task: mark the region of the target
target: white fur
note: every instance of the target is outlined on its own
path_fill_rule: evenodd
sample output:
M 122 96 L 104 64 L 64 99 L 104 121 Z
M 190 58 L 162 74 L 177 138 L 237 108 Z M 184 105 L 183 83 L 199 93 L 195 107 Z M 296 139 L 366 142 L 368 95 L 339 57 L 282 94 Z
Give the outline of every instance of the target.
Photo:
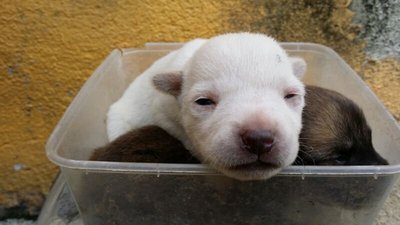
M 289 59 L 285 52 L 273 39 L 261 34 L 237 33 L 218 36 L 208 40 L 197 39 L 186 44 L 180 49 L 171 53 L 157 61 L 131 84 L 120 100 L 112 105 L 108 114 L 107 126 L 110 141 L 132 129 L 138 128 L 146 125 L 158 125 L 177 138 L 201 160 L 208 163 L 228 176 L 243 180 L 258 179 L 266 179 L 279 172 L 281 168 L 290 165 L 297 156 L 298 148 L 298 137 L 301 127 L 301 113 L 304 106 L 304 85 L 298 80 L 303 76 L 305 69 L 305 62 L 301 59 Z M 267 129 L 274 133 L 275 144 L 270 153 L 258 156 L 243 150 L 241 146 L 239 133 L 241 129 Z M 152 83 L 152 79 L 155 75 L 172 71 L 181 71 L 183 75 L 183 82 L 180 95 L 176 97 L 155 89 Z M 279 168 L 253 168 L 238 170 L 232 167 L 255 162 L 258 160 L 275 164 Z M 209 106 L 202 106 L 195 103 L 198 98 L 210 98 L 217 104 Z M 297 94 L 293 98 L 285 99 L 285 95 L 290 93 Z
M 107 130 L 109 141 L 111 141 L 133 129 L 139 128 L 148 125 L 158 125 L 180 140 L 185 140 L 186 136 L 180 124 L 179 106 L 176 100 L 173 96 L 167 95 L 155 89 L 152 82 L 152 77 L 157 74 L 168 71 L 176 71 L 181 70 L 197 49 L 207 41 L 203 39 L 196 39 L 186 44 L 178 50 L 172 52 L 158 60 L 142 74 L 137 77 L 130 85 L 119 100 L 111 106 L 107 116 Z

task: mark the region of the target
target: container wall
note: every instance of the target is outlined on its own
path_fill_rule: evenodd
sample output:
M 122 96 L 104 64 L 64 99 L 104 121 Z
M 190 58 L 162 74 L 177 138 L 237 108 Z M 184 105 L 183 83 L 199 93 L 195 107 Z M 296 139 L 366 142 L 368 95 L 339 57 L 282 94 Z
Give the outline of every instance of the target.
M 47 149 L 57 150 L 54 152 L 48 151 L 48 156 L 53 154 L 68 160 L 88 159 L 93 149 L 107 143 L 107 138 L 105 120 L 109 106 L 121 96 L 122 90 L 126 89 L 128 83 L 128 79 L 122 71 L 121 51 L 114 50 L 100 66 L 96 70 L 94 73 L 84 85 L 79 93 L 69 107 L 63 117 L 58 124 L 50 138 L 47 144 Z
M 79 225 L 83 224 L 80 217 L 76 204 L 72 196 L 72 194 L 66 182 L 65 177 L 60 172 L 57 178 L 51 189 L 50 196 L 49 194 L 39 217 L 37 221 L 36 220 L 36 225 L 56 225 L 54 224 L 63 225 Z
M 158 176 L 155 174 L 147 175 L 120 173 L 95 172 L 64 169 L 66 175 L 79 207 L 82 218 L 86 225 L 137 224 L 179 225 L 183 224 L 202 225 L 242 224 L 319 225 L 365 225 L 372 224 L 375 216 L 390 190 L 391 186 L 397 177 L 389 176 L 381 176 L 376 179 L 372 177 L 304 177 L 278 176 L 266 181 L 242 182 L 219 175 L 207 176 L 165 175 Z

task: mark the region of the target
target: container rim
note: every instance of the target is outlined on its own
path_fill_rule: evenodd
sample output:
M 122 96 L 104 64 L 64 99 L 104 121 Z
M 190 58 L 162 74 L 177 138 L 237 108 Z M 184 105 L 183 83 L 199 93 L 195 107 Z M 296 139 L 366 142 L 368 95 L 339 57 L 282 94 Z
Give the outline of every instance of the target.
M 49 160 L 62 168 L 87 170 L 93 172 L 100 171 L 112 173 L 113 172 L 119 172 L 145 174 L 159 174 L 182 175 L 223 175 L 205 164 L 181 164 L 159 163 L 140 163 L 118 162 L 91 161 L 85 160 L 75 160 L 64 158 L 57 153 L 58 145 L 54 140 L 56 136 L 63 136 L 60 130 L 60 125 L 65 123 L 66 118 L 73 116 L 70 107 L 75 101 L 76 97 L 67 109 L 50 136 L 46 144 L 46 153 Z M 396 165 L 362 166 L 314 166 L 310 165 L 304 166 L 288 166 L 275 176 L 350 176 L 372 176 L 396 174 L 400 173 L 400 164 Z M 179 47 L 180 43 L 175 42 L 165 43 L 150 42 L 145 44 L 145 48 L 133 48 L 115 49 L 95 71 L 91 77 L 86 81 L 81 90 L 88 86 L 92 86 L 99 81 L 96 71 L 100 70 L 110 63 L 111 57 L 116 55 L 121 56 L 138 52 L 166 52 L 173 49 L 152 49 L 151 46 L 164 45 L 175 46 Z M 364 82 L 341 57 L 332 49 L 323 45 L 314 43 L 298 42 L 281 42 L 282 47 L 290 51 L 310 51 L 323 53 L 327 53 L 330 57 L 334 57 L 345 67 L 355 75 L 350 77 L 361 82 Z M 400 130 L 399 124 L 387 110 L 384 110 L 388 117 L 397 127 Z M 383 105 L 376 95 L 370 90 L 368 86 L 365 86 L 381 107 L 385 109 Z M 77 96 L 88 94 L 80 91 Z
M 165 175 L 222 175 L 221 173 L 205 164 L 187 164 L 165 163 L 144 163 L 122 162 L 91 161 L 85 160 L 71 160 L 58 156 L 48 155 L 49 159 L 54 163 L 63 168 L 84 170 L 92 172 L 104 172 L 111 173 L 115 172 L 122 173 L 146 174 Z M 275 176 L 352 176 L 377 176 L 397 174 L 400 170 L 400 165 L 361 166 L 315 166 L 309 165 L 305 166 L 297 165 L 292 165 L 285 168 Z

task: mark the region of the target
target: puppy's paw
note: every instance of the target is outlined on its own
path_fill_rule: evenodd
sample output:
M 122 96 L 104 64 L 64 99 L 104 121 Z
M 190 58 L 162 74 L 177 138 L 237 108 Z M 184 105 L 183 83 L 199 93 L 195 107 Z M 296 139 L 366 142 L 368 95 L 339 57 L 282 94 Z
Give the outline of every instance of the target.
M 114 140 L 120 136 L 126 133 L 132 129 L 127 116 L 125 115 L 124 110 L 120 110 L 122 109 L 116 105 L 114 105 L 110 107 L 107 118 L 107 130 L 108 138 L 110 142 Z

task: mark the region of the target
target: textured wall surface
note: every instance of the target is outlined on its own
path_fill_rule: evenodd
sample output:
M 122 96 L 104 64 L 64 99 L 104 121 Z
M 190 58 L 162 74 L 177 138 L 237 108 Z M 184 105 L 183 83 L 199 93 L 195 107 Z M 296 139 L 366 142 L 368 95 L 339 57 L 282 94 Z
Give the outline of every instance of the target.
M 83 83 L 111 50 L 115 48 L 142 46 L 145 42 L 156 41 L 184 41 L 197 37 L 208 37 L 228 31 L 257 31 L 269 33 L 281 41 L 301 41 L 322 43 L 333 48 L 368 82 L 397 118 L 400 118 L 398 85 L 400 80 L 398 59 L 381 56 L 382 60 L 370 60 L 365 53 L 366 42 L 358 36 L 363 27 L 352 23 L 353 12 L 348 9 L 350 1 L 344 0 L 293 0 L 243 1 L 239 0 L 219 1 L 205 0 L 175 1 L 79 0 L 50 1 L 20 0 L 3 0 L 0 10 L 0 142 L 0 218 L 4 215 L 14 215 L 33 216 L 37 213 L 57 171 L 56 167 L 47 160 L 44 153 L 44 145 L 49 135 L 64 111 Z M 362 33 L 362 37 L 368 37 L 368 33 Z
M 363 28 L 360 33 L 360 36 L 368 42 L 366 51 L 369 56 L 373 58 L 384 58 L 388 56 L 393 56 L 400 57 L 400 0 L 388 0 L 384 1 L 378 0 L 355 0 L 350 8 L 356 12 L 354 19 L 354 21 L 363 25 Z

